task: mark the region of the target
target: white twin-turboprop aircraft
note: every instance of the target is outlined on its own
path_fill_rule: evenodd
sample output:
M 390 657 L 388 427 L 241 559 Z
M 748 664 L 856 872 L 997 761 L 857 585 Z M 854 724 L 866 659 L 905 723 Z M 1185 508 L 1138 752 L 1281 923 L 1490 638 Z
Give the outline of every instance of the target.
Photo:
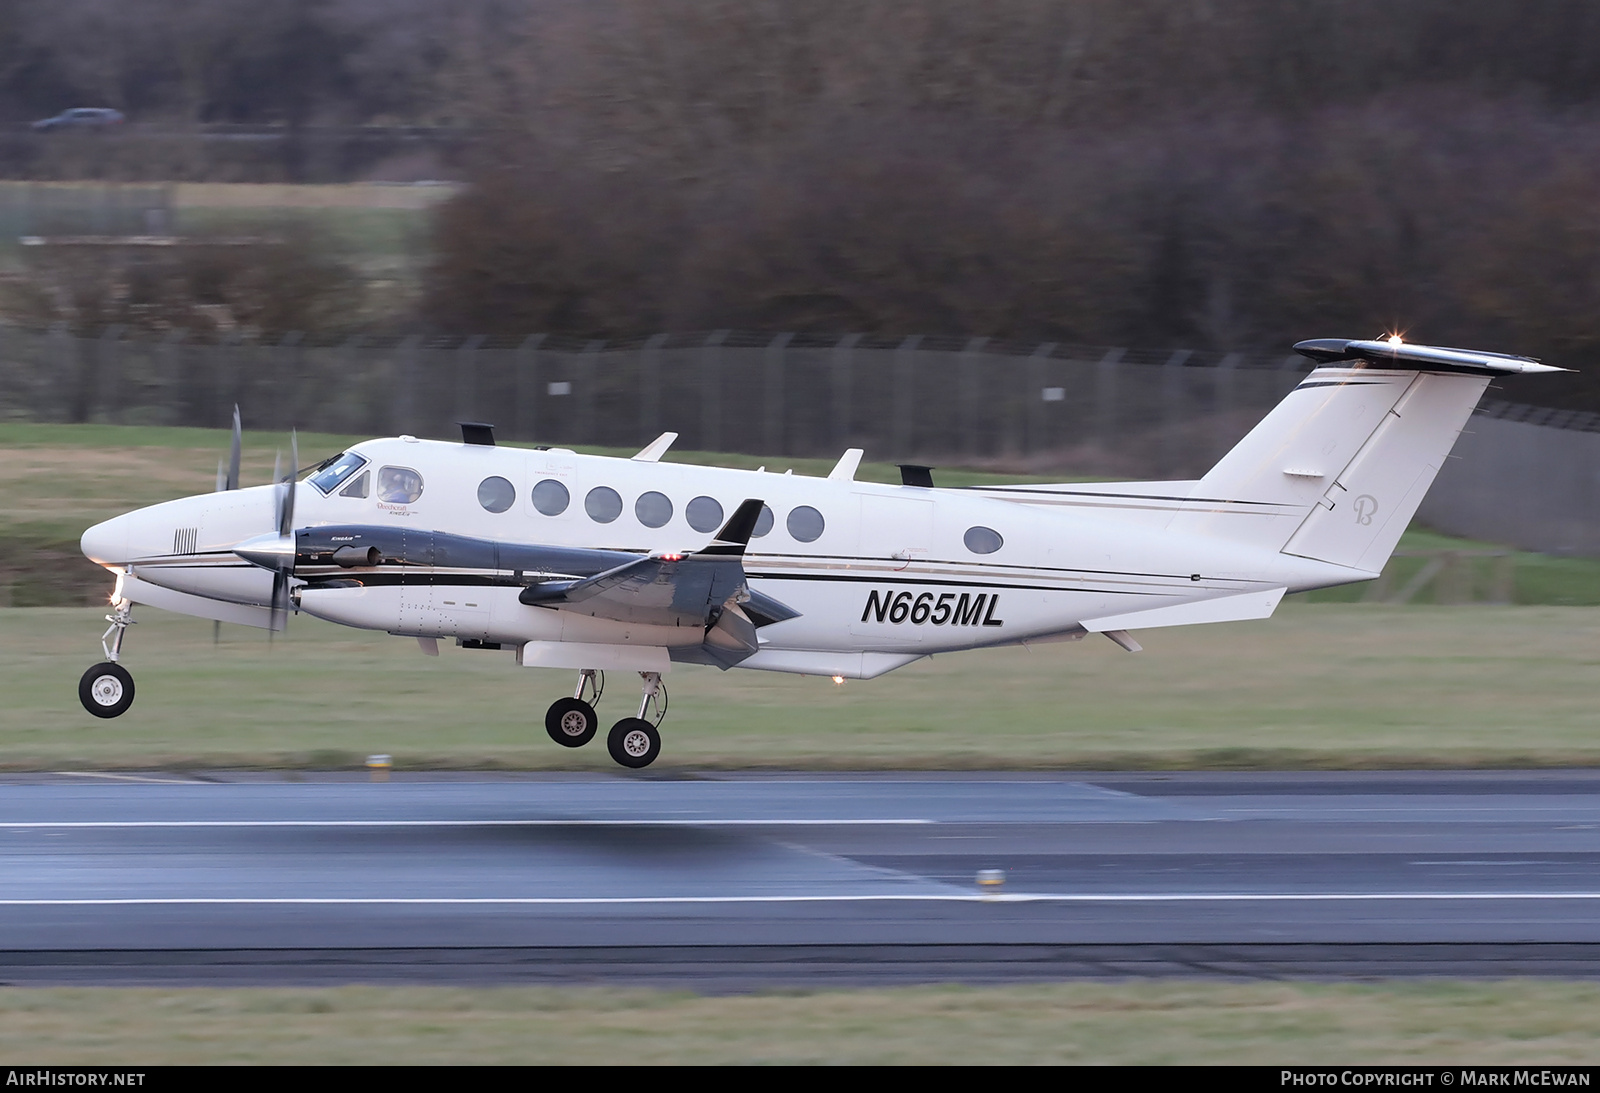
M 90 714 L 115 718 L 133 703 L 133 678 L 118 662 L 133 603 L 277 631 L 291 609 L 341 624 L 415 638 L 430 656 L 444 637 L 465 648 L 513 651 L 517 665 L 578 670 L 576 692 L 549 707 L 545 728 L 558 743 L 576 748 L 594 738 L 604 670 L 638 671 L 644 683 L 639 715 L 618 720 L 607 741 L 617 763 L 641 768 L 658 757 L 665 696 L 661 680 L 675 662 L 869 679 L 931 654 L 980 647 L 1076 640 L 1095 632 L 1137 652 L 1130 630 L 1269 617 L 1285 593 L 1369 580 L 1378 575 L 1492 376 L 1560 370 L 1527 358 L 1414 345 L 1392 338 L 1378 341 L 1308 340 L 1295 348 L 1321 364 L 1199 481 L 934 488 L 927 468 L 906 467 L 899 486 L 854 481 L 862 451 L 849 449 L 826 478 L 664 463 L 672 432 L 629 459 L 495 445 L 490 427 L 464 423 L 461 444 L 400 438 L 370 440 L 270 486 L 237 490 L 237 415 L 232 466 L 216 492 L 151 506 L 93 526 L 82 536 L 82 552 L 117 575 L 102 662 L 83 675 L 79 696 Z

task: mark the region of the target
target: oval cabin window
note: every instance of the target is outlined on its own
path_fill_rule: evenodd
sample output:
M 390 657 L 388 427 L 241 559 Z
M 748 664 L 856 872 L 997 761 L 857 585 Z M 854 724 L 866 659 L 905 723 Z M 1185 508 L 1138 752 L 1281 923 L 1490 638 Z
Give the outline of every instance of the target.
M 642 494 L 637 500 L 635 506 L 636 517 L 644 525 L 651 528 L 660 528 L 669 522 L 673 513 L 673 505 L 669 498 L 659 492 L 652 491 Z
M 531 500 L 536 510 L 545 516 L 557 516 L 564 512 L 570 503 L 570 494 L 564 484 L 556 480 L 546 479 L 536 484 L 531 493 Z
M 799 542 L 813 542 L 821 536 L 825 527 L 824 519 L 818 510 L 809 506 L 798 506 L 789 513 L 786 524 L 790 535 Z
M 693 530 L 703 533 L 715 532 L 722 526 L 724 514 L 721 504 L 710 496 L 700 496 L 691 500 L 686 507 L 685 514 L 687 521 Z
M 999 550 L 1003 544 L 1003 539 L 997 532 L 989 528 L 981 526 L 973 526 L 966 531 L 964 537 L 964 543 L 968 550 L 977 554 L 990 554 Z
M 775 517 L 771 508 L 764 503 L 752 532 L 753 537 L 763 537 L 770 532 L 775 522 Z
M 492 513 L 503 513 L 511 507 L 515 499 L 515 491 L 512 483 L 503 477 L 493 476 L 482 481 L 478 488 L 477 494 L 480 505 L 486 510 Z
M 600 486 L 590 490 L 585 499 L 585 509 L 590 518 L 599 523 L 610 523 L 617 519 L 623 508 L 622 500 L 618 492 L 609 487 Z

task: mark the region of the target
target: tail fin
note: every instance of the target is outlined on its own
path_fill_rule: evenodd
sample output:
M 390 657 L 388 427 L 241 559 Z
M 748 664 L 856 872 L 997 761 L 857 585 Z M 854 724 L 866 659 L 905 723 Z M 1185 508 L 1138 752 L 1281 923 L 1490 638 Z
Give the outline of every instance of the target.
M 1529 359 L 1386 342 L 1313 341 L 1297 344 L 1296 350 L 1322 363 L 1197 484 L 1169 528 L 1211 535 L 1370 572 L 1379 571 L 1411 519 L 1493 374 L 1558 370 Z

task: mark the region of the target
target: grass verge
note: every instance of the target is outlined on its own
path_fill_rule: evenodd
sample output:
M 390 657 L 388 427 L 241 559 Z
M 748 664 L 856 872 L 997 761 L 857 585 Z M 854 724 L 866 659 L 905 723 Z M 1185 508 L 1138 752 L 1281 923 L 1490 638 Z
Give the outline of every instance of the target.
M 1128 655 L 1106 640 L 939 655 L 875 680 L 833 685 L 828 679 L 683 666 L 668 676 L 672 704 L 663 759 L 654 768 L 962 769 L 1367 768 L 1600 765 L 1594 685 L 1600 665 L 1600 611 L 1548 607 L 1408 607 L 1292 604 L 1269 620 L 1148 632 L 1143 654 Z M 400 768 L 616 770 L 601 745 L 564 750 L 547 739 L 541 724 L 547 703 L 571 689 L 571 673 L 517 668 L 508 653 L 445 649 L 438 659 L 420 655 L 416 642 L 295 618 L 288 633 L 269 643 L 263 631 L 224 626 L 217 645 L 209 622 L 138 608 L 124 657 L 139 686 L 134 709 L 114 722 L 92 718 L 77 704 L 77 678 L 99 655 L 100 613 L 84 609 L 0 609 L 0 767 L 15 769 L 333 768 L 356 765 L 369 753 L 390 753 Z M 599 712 L 607 725 L 637 701 L 633 677 L 616 672 Z
M 1499 982 L 1393 982 L 1358 984 L 1151 982 L 799 992 L 714 997 L 651 990 L 514 988 L 132 989 L 0 989 L 0 1053 L 38 1065 L 143 1065 L 221 1063 L 363 1064 L 616 1063 L 1142 1064 L 1371 1065 L 1385 1064 L 1512 1065 L 1592 1064 L 1600 1045 L 1591 1016 L 1600 1004 L 1600 984 L 1516 979 Z

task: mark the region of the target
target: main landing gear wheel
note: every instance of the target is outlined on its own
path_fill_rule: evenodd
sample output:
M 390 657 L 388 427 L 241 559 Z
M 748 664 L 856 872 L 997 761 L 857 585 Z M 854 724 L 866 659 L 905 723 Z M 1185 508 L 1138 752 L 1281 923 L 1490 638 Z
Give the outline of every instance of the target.
M 646 767 L 660 755 L 661 741 L 655 726 L 641 718 L 623 718 L 612 727 L 608 735 L 608 749 L 612 758 L 623 766 L 636 769 Z
M 545 720 L 548 735 L 556 742 L 564 746 L 576 748 L 588 743 L 596 734 L 598 727 L 598 717 L 593 705 L 580 699 L 567 697 L 556 700 L 549 708 Z
M 87 670 L 80 680 L 79 695 L 81 703 L 88 712 L 100 718 L 115 718 L 127 711 L 132 705 L 135 693 L 134 682 L 131 674 L 117 663 L 105 662 L 96 665 Z

